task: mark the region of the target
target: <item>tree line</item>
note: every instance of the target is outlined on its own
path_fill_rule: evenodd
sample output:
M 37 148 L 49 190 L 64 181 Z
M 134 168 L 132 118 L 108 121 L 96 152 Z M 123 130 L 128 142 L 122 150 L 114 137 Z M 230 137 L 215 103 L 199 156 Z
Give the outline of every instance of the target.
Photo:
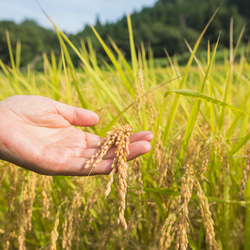
M 153 49 L 155 57 L 165 57 L 164 47 L 170 55 L 181 54 L 188 50 L 183 39 L 188 41 L 190 45 L 194 44 L 203 29 L 217 8 L 220 7 L 219 11 L 205 34 L 201 48 L 206 49 L 208 39 L 211 43 L 215 43 L 220 33 L 220 47 L 224 48 L 229 46 L 229 40 L 230 20 L 233 16 L 234 24 L 233 34 L 235 43 L 244 25 L 247 25 L 242 40 L 243 43 L 247 43 L 250 35 L 250 4 L 249 0 L 158 0 L 153 7 L 144 8 L 139 12 L 135 12 L 131 14 L 134 38 L 137 48 L 143 42 L 145 46 L 150 45 Z M 32 20 L 26 20 L 19 25 L 11 21 L 0 21 L 0 58 L 6 64 L 10 63 L 6 37 L 6 29 L 9 32 L 12 46 L 15 55 L 15 45 L 17 41 L 21 41 L 21 67 L 30 63 L 44 52 L 49 53 L 53 50 L 57 57 L 60 53 L 59 41 L 54 31 L 42 27 Z M 130 56 L 129 39 L 127 24 L 127 17 L 125 16 L 115 23 L 111 23 L 101 24 L 98 17 L 94 26 L 105 42 L 109 44 L 111 38 L 124 53 L 128 60 Z M 80 41 L 86 41 L 90 39 L 94 49 L 99 56 L 105 57 L 105 53 L 92 31 L 90 26 L 86 25 L 82 31 L 76 34 L 67 34 L 70 39 L 76 46 L 80 46 Z M 76 56 L 72 54 L 73 61 L 77 66 L 78 60 Z

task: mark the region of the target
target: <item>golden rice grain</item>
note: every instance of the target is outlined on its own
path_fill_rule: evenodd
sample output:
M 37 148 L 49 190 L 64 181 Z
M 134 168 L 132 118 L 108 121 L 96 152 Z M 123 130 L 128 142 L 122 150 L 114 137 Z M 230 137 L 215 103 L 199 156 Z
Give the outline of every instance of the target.
M 188 205 L 191 197 L 194 184 L 194 171 L 192 166 L 187 165 L 187 168 L 185 173 L 181 180 L 182 180 L 180 194 L 178 197 L 177 211 L 181 211 L 179 216 L 177 225 L 176 242 L 176 249 L 187 249 L 188 243 L 187 232 L 186 232 L 188 224 L 189 217 L 188 216 L 189 212 L 188 209 Z
M 58 230 L 59 222 L 59 212 L 61 210 L 58 210 L 58 212 L 57 212 L 55 221 L 53 229 L 51 233 L 51 237 L 50 235 L 51 239 L 50 250 L 56 250 L 57 248 L 57 241 L 59 234 L 57 228 Z
M 214 250 L 219 249 L 218 243 L 216 242 L 215 235 L 214 226 L 214 222 L 211 216 L 212 215 L 210 211 L 209 206 L 208 200 L 204 193 L 200 184 L 198 180 L 196 182 L 197 190 L 197 194 L 199 201 L 199 205 L 202 218 L 204 227 L 206 232 L 206 238 L 207 244 L 208 244 L 210 249 Z
M 131 125 L 127 124 L 119 128 L 114 126 L 112 131 L 108 132 L 106 137 L 98 144 L 102 148 L 86 162 L 85 168 L 89 168 L 91 166 L 94 168 L 103 158 L 111 147 L 112 146 L 116 146 L 115 157 L 112 164 L 109 179 L 105 193 L 106 198 L 109 195 L 114 178 L 114 174 L 117 169 L 117 186 L 118 200 L 119 210 L 118 223 L 121 223 L 126 230 L 127 224 L 124 216 L 125 206 L 126 208 L 125 201 L 127 190 L 127 168 L 125 163 L 129 151 L 128 147 L 130 142 L 130 137 L 134 131 Z
M 175 213 L 171 213 L 167 218 L 164 223 L 161 230 L 160 245 L 160 249 L 165 250 L 163 249 L 167 249 L 170 247 L 173 240 L 175 236 L 176 231 L 175 228 L 174 224 L 175 224 L 177 218 Z
M 203 180 L 204 176 L 205 171 L 206 172 L 209 160 L 210 152 L 210 146 L 211 148 L 210 140 L 209 140 L 204 144 L 206 145 L 202 145 L 200 155 L 202 152 L 202 161 L 201 166 L 200 164 L 197 170 L 197 174 L 200 179 Z
M 42 217 L 45 218 L 49 218 L 50 216 L 50 205 L 52 194 L 51 196 L 52 190 L 51 184 L 53 181 L 53 177 L 51 176 L 41 176 L 40 178 L 42 187 L 43 187 L 41 194 L 42 196 Z
M 18 241 L 18 248 L 21 249 L 26 249 L 25 242 L 26 234 L 27 230 L 31 230 L 31 225 L 32 227 L 31 220 L 33 209 L 33 204 L 36 194 L 35 190 L 36 182 L 36 174 L 32 172 L 29 172 L 29 175 L 27 175 L 23 183 L 23 188 L 21 197 L 19 205 L 19 218 L 18 225 L 19 225 L 17 241 Z
M 10 164 L 8 170 L 10 174 L 10 178 L 12 181 L 10 188 L 10 192 L 8 196 L 8 209 L 6 217 L 6 218 L 3 241 L 3 249 L 9 249 L 11 244 L 11 238 L 15 237 L 15 232 L 17 229 L 17 224 L 18 226 L 19 219 L 17 211 L 19 211 L 19 204 L 18 195 L 17 195 L 19 190 L 22 185 L 21 184 L 23 180 L 24 175 L 24 171 L 19 171 L 14 165 Z
M 141 171 L 141 163 L 139 158 L 135 158 L 137 159 L 134 159 L 133 164 L 133 171 L 135 174 L 137 182 L 140 188 L 140 193 L 143 193 L 143 183 Z
M 176 246 L 175 244 L 175 249 L 187 249 L 188 245 L 187 231 L 189 216 L 188 205 L 191 198 L 194 185 L 194 171 L 193 166 L 187 164 L 185 173 L 181 179 L 182 183 L 181 184 L 180 193 L 177 199 L 177 207 L 174 213 L 170 213 L 165 222 L 161 230 L 160 245 L 160 249 L 166 249 L 170 247 L 173 240 L 175 237 Z
M 63 225 L 63 238 L 62 245 L 63 249 L 69 250 L 72 249 L 72 242 L 73 238 L 76 239 L 78 238 L 78 235 L 76 235 L 77 230 L 75 229 L 79 228 L 80 212 L 80 208 L 82 204 L 82 201 L 81 194 L 77 192 L 75 192 L 72 202 L 68 208 L 67 211 Z
M 163 185 L 164 180 L 167 174 L 167 168 L 166 163 L 164 159 L 164 147 L 161 138 L 161 128 L 159 127 L 157 132 L 155 145 L 154 152 L 154 157 L 156 162 L 157 168 L 159 175 L 159 179 L 158 184 L 159 182 L 159 187 L 162 187 Z
M 137 75 L 137 79 L 136 94 L 136 103 L 137 113 L 139 114 L 140 112 L 141 104 L 145 104 L 145 96 L 144 98 L 145 93 L 144 84 L 144 79 L 142 65 L 140 65 L 139 70 Z
M 250 147 L 247 151 L 247 157 L 245 169 L 243 171 L 243 178 L 242 178 L 240 187 L 239 196 L 242 196 L 243 192 L 245 188 L 246 180 L 247 182 L 248 173 L 250 169 Z
M 219 158 L 220 162 L 223 163 L 223 168 L 227 175 L 228 173 L 229 175 L 229 161 L 228 154 L 226 146 L 226 143 L 222 135 L 214 135 L 212 143 L 213 143 L 214 151 L 215 155 Z

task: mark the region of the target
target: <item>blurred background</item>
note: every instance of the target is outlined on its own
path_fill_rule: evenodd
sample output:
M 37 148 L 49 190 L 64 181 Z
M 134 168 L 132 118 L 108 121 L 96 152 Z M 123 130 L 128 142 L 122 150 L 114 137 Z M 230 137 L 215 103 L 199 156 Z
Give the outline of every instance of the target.
M 182 55 L 188 52 L 184 39 L 192 46 L 207 23 L 217 8 L 221 8 L 206 33 L 200 48 L 206 50 L 208 40 L 213 44 L 221 33 L 219 49 L 229 48 L 229 42 L 230 20 L 233 20 L 233 29 L 234 43 L 236 43 L 242 28 L 246 27 L 243 36 L 242 42 L 243 46 L 248 43 L 250 31 L 249 29 L 250 19 L 250 0 L 198 0 L 139 0 L 135 1 L 131 0 L 123 1 L 110 0 L 104 1 L 99 0 L 85 1 L 75 0 L 71 1 L 61 0 L 54 0 L 53 2 L 48 0 L 35 1 L 13 0 L 8 1 L 0 0 L 0 58 L 7 65 L 10 61 L 6 38 L 6 30 L 8 30 L 13 48 L 14 48 L 17 41 L 21 41 L 21 66 L 25 66 L 35 61 L 38 62 L 43 52 L 50 53 L 52 49 L 56 55 L 60 55 L 60 49 L 58 41 L 52 25 L 40 8 L 39 4 L 53 20 L 59 29 L 65 32 L 70 39 L 76 46 L 80 46 L 80 41 L 86 41 L 90 39 L 95 50 L 99 58 L 105 59 L 105 54 L 101 46 L 95 37 L 89 25 L 93 25 L 97 30 L 106 43 L 109 43 L 109 37 L 113 39 L 117 45 L 124 53 L 128 60 L 130 56 L 130 52 L 127 25 L 127 10 L 131 15 L 135 44 L 138 47 L 142 41 L 145 46 L 152 46 L 155 58 L 161 58 L 166 56 L 164 49 L 166 49 L 171 56 L 176 55 Z M 71 55 L 75 65 L 79 64 L 76 56 Z

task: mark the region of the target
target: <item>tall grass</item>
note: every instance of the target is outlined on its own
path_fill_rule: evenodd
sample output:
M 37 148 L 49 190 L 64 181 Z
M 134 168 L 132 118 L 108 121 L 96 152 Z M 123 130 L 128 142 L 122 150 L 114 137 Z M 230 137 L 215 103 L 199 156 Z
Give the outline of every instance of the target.
M 20 69 L 20 52 L 21 44 L 17 41 L 16 58 L 14 58 L 7 32 L 7 39 L 12 66 L 5 65 L 0 59 L 0 84 L 1 88 L 0 100 L 14 94 L 41 95 L 66 103 L 94 110 L 100 115 L 100 123 L 87 131 L 103 136 L 116 125 L 132 124 L 135 131 L 150 130 L 155 133 L 151 152 L 130 163 L 129 171 L 127 201 L 125 215 L 128 226 L 126 231 L 117 222 L 118 206 L 116 192 L 112 190 L 106 199 L 104 193 L 107 180 L 106 176 L 85 177 L 41 177 L 5 162 L 0 162 L 2 174 L 0 178 L 0 236 L 3 249 L 55 249 L 159 249 L 179 247 L 184 249 L 188 246 L 194 249 L 249 249 L 250 215 L 250 190 L 246 171 L 243 197 L 238 195 L 246 163 L 250 135 L 249 124 L 250 107 L 249 102 L 250 67 L 248 57 L 249 46 L 242 51 L 240 60 L 236 61 L 234 56 L 239 48 L 240 37 L 234 49 L 231 42 L 229 59 L 225 57 L 224 65 L 216 64 L 217 43 L 208 47 L 206 59 L 195 57 L 199 44 L 207 28 L 201 33 L 194 48 L 190 48 L 190 58 L 186 66 L 179 66 L 174 58 L 166 57 L 167 67 L 154 67 L 153 49 L 142 45 L 137 51 L 134 46 L 132 23 L 128 14 L 128 24 L 132 63 L 129 63 L 114 42 L 110 39 L 111 48 L 105 43 L 93 27 L 93 31 L 113 65 L 97 63 L 97 58 L 90 41 L 81 43 L 81 48 L 76 48 L 62 32 L 54 25 L 61 47 L 61 56 L 58 62 L 53 54 L 43 55 L 44 65 L 44 72 L 35 72 L 27 66 L 26 72 Z M 81 67 L 76 69 L 71 61 L 69 47 L 78 55 Z M 231 23 L 231 35 L 233 31 L 233 23 Z

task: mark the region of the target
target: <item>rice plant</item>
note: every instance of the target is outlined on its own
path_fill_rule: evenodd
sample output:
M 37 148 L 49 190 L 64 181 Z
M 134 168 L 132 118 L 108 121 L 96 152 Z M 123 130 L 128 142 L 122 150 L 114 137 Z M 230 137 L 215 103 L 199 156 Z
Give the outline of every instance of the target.
M 102 118 L 97 126 L 85 130 L 106 138 L 101 145 L 101 151 L 89 161 L 87 167 L 94 167 L 95 161 L 100 161 L 111 145 L 116 144 L 118 150 L 113 163 L 121 167 L 121 172 L 115 175 L 113 170 L 109 176 L 81 177 L 55 176 L 41 176 L 1 161 L 0 237 L 3 249 L 165 249 L 250 249 L 250 185 L 248 181 L 249 163 L 249 117 L 250 113 L 249 98 L 250 70 L 248 54 L 249 46 L 242 49 L 240 61 L 235 61 L 235 53 L 239 50 L 240 36 L 235 48 L 231 45 L 229 58 L 225 57 L 224 65 L 216 64 L 216 56 L 219 39 L 215 45 L 208 44 L 206 58 L 196 58 L 196 53 L 203 36 L 213 17 L 204 29 L 193 48 L 186 43 L 190 51 L 190 57 L 186 66 L 179 66 L 175 58 L 170 58 L 166 50 L 166 67 L 155 67 L 152 48 L 142 45 L 136 50 L 133 40 L 132 23 L 128 14 L 128 25 L 131 50 L 131 63 L 126 60 L 123 54 L 111 39 L 110 48 L 102 39 L 92 26 L 93 31 L 113 65 L 107 63 L 99 64 L 90 42 L 86 44 L 82 40 L 80 48 L 76 48 L 65 35 L 54 25 L 61 47 L 61 58 L 58 62 L 53 54 L 43 56 L 44 72 L 35 72 L 28 66 L 24 72 L 19 68 L 20 56 L 20 43 L 17 43 L 16 58 L 14 58 L 10 42 L 8 42 L 11 66 L 6 65 L 0 60 L 1 100 L 11 95 L 20 94 L 45 96 L 69 104 L 93 110 Z M 131 124 L 135 132 L 148 129 L 154 133 L 151 152 L 129 163 L 127 174 L 123 168 L 130 136 L 133 132 L 131 127 L 125 124 Z M 69 47 L 77 54 L 81 67 L 75 69 L 70 56 Z M 111 188 L 111 182 L 118 192 L 118 199 L 115 189 Z M 233 33 L 233 21 L 229 32 Z M 110 135 L 117 135 L 112 140 Z

